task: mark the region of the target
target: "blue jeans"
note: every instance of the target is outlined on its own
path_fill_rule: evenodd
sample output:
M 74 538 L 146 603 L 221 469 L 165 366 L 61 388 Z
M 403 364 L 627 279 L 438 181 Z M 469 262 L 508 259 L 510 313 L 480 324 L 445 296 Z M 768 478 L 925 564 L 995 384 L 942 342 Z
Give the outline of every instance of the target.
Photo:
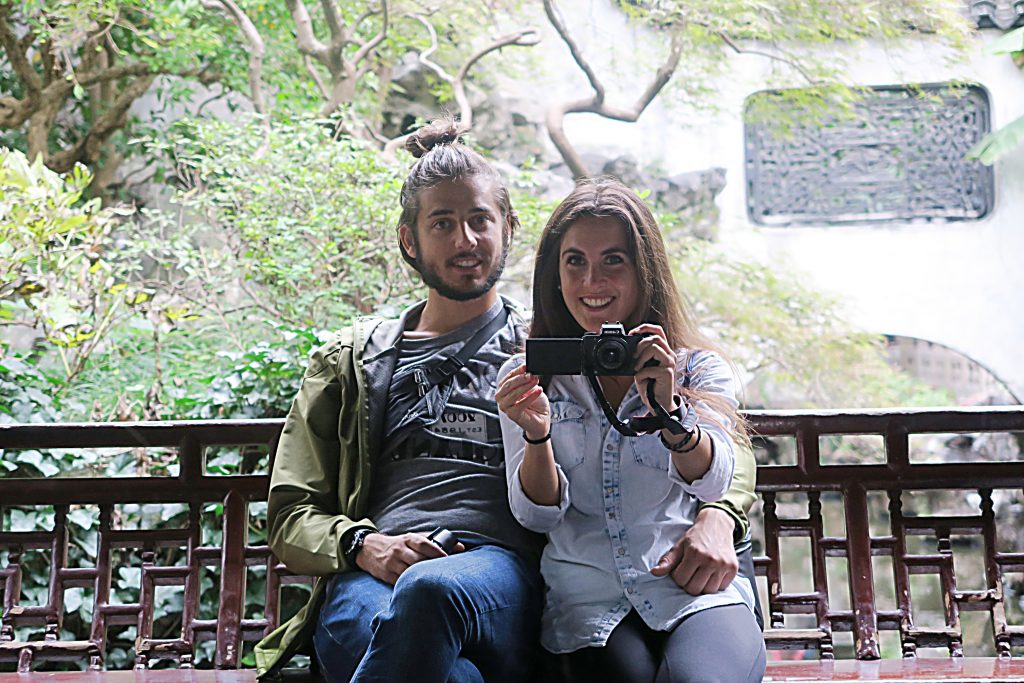
M 394 683 L 404 681 L 447 683 L 510 683 L 528 680 L 532 673 L 537 649 L 544 586 L 535 562 L 498 546 L 480 546 L 448 557 L 418 562 L 404 572 L 394 587 L 362 571 L 334 575 L 329 584 L 314 636 L 316 655 L 327 683 Z

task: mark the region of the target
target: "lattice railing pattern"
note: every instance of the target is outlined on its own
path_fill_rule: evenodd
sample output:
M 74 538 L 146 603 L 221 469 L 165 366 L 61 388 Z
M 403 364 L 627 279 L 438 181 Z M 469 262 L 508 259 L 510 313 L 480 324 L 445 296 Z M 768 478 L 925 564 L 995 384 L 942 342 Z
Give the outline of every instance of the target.
M 796 441 L 796 464 L 758 468 L 762 503 L 765 556 L 755 559 L 756 570 L 767 582 L 766 639 L 770 649 L 816 649 L 824 660 L 834 657 L 834 633 L 852 632 L 855 654 L 860 660 L 880 657 L 879 631 L 896 631 L 904 657 L 915 657 L 919 648 L 945 648 L 952 657 L 963 656 L 964 630 L 959 616 L 966 611 L 987 612 L 991 619 L 991 647 L 999 657 L 1011 657 L 1011 647 L 1024 646 L 1024 625 L 1008 623 L 1003 576 L 1024 571 L 1024 547 L 1001 553 L 997 541 L 999 532 L 993 508 L 993 489 L 1020 493 L 1024 486 L 1024 462 L 910 463 L 909 436 L 915 434 L 998 432 L 1024 433 L 1024 410 L 1012 409 L 801 415 L 762 415 L 751 420 L 761 436 L 794 436 Z M 885 446 L 885 462 L 880 464 L 822 464 L 819 452 L 820 436 L 835 435 L 882 435 Z M 789 536 L 809 540 L 810 591 L 785 591 L 780 540 Z M 903 508 L 928 491 L 959 491 L 977 498 L 976 512 L 969 514 L 907 514 Z M 915 597 L 910 576 L 931 574 L 937 577 L 945 625 L 939 628 L 917 625 Z M 955 570 L 953 535 L 972 541 L 964 552 L 982 555 L 984 589 L 960 588 Z M 830 601 L 826 557 L 845 560 L 850 608 L 841 608 Z M 822 495 L 840 496 L 845 534 L 829 536 L 823 531 Z M 872 534 L 869 495 L 878 491 L 888 502 L 888 533 Z M 780 517 L 779 496 L 806 498 L 805 515 Z M 881 582 L 893 583 L 896 609 L 880 609 L 877 604 Z M 786 628 L 786 615 L 813 614 L 813 628 Z M 873 561 L 877 557 L 891 557 L 892 577 L 877 576 Z M 919 535 L 934 545 L 934 553 L 908 549 L 908 539 Z M 1016 526 L 1005 529 L 1008 542 L 1020 539 Z M 980 577 L 961 577 L 974 584 Z
M 111 630 L 128 625 L 135 628 L 134 664 L 141 669 L 162 658 L 182 667 L 196 666 L 198 644 L 215 640 L 215 668 L 239 668 L 244 644 L 259 639 L 280 621 L 282 586 L 309 580 L 292 575 L 273 558 L 266 546 L 249 543 L 250 504 L 266 499 L 267 475 L 212 476 L 204 472 L 203 451 L 211 447 L 261 444 L 273 452 L 282 421 L 265 421 L 76 425 L 0 425 L 0 450 L 113 447 L 178 449 L 178 476 L 110 479 L 0 479 L 0 521 L 12 509 L 54 506 L 53 528 L 14 531 L 0 527 L 0 552 L 8 557 L 0 569 L 3 614 L 0 623 L 0 660 L 25 672 L 47 661 L 74 660 L 94 669 L 106 666 Z M 879 632 L 898 632 L 902 655 L 913 658 L 919 648 L 944 647 L 953 657 L 963 654 L 962 611 L 981 611 L 991 615 L 993 649 L 1004 658 L 1024 643 L 1024 629 L 1007 619 L 1004 574 L 1024 571 L 1024 547 L 1007 548 L 993 511 L 993 492 L 1024 490 L 1024 465 L 1020 462 L 911 463 L 909 441 L 911 434 L 1024 432 L 1024 408 L 982 409 L 803 413 L 751 413 L 748 420 L 760 439 L 790 438 L 796 442 L 795 463 L 760 467 L 761 512 L 754 521 L 761 524 L 764 556 L 755 559 L 756 571 L 767 583 L 766 640 L 771 649 L 816 650 L 823 660 L 836 656 L 835 633 L 852 632 L 857 659 L 879 658 Z M 881 435 L 885 456 L 876 464 L 823 464 L 819 440 L 827 435 Z M 127 503 L 182 503 L 188 511 L 180 528 L 119 529 L 117 509 Z M 81 505 L 98 516 L 95 558 L 84 567 L 69 564 L 69 516 Z M 943 628 L 925 627 L 916 622 L 912 575 L 938 576 L 945 611 Z M 984 569 L 984 588 L 967 590 L 958 585 L 955 536 L 978 536 Z M 93 622 L 87 639 L 70 641 L 61 630 L 69 590 L 91 589 Z M 923 514 L 913 506 L 922 492 L 960 491 L 976 499 L 976 513 L 949 515 Z M 50 557 L 47 596 L 33 604 L 22 604 L 22 558 L 33 551 Z M 169 637 L 157 637 L 156 593 L 163 586 L 182 592 L 180 629 Z M 781 545 L 789 537 L 808 541 L 810 590 L 786 590 L 792 564 Z M 891 557 L 896 607 L 878 608 L 875 557 Z M 111 589 L 115 577 L 128 564 L 139 567 L 138 601 L 119 605 Z M 262 603 L 262 618 L 246 618 L 247 572 L 255 567 L 267 572 L 265 595 L 248 598 Z M 845 564 L 849 607 L 830 599 L 827 562 L 833 558 Z M 223 504 L 220 538 L 203 538 L 201 518 L 210 503 Z M 217 615 L 201 614 L 201 587 L 212 573 L 218 584 Z M 843 533 L 831 533 L 824 507 L 840 502 Z M 872 533 L 871 515 L 878 516 L 878 495 L 888 502 L 887 529 Z M 911 548 L 909 538 L 932 538 L 934 553 Z M 16 638 L 22 627 L 33 627 L 41 638 L 23 642 Z M 787 626 L 788 615 L 804 615 L 813 625 Z M 805 512 L 792 513 L 795 499 L 805 502 Z
M 183 668 L 193 666 L 198 642 L 216 640 L 214 665 L 218 668 L 238 668 L 244 642 L 260 640 L 279 620 L 281 586 L 310 580 L 292 575 L 272 557 L 267 546 L 248 544 L 249 502 L 266 498 L 267 475 L 209 476 L 203 470 L 204 450 L 212 446 L 261 444 L 273 450 L 280 430 L 280 420 L 263 421 L 110 425 L 0 427 L 0 448 L 67 448 L 72 446 L 178 448 L 180 473 L 178 477 L 148 477 L 113 479 L 0 480 L 0 519 L 5 506 L 54 506 L 53 529 L 22 531 L 0 530 L 0 551 L 7 551 L 7 565 L 0 568 L 0 584 L 3 594 L 3 617 L 0 623 L 0 662 L 17 660 L 18 671 L 28 671 L 34 662 L 80 660 L 95 670 L 103 667 L 110 629 L 121 626 L 135 626 L 135 667 L 144 668 L 153 660 L 171 659 Z M 119 529 L 113 521 L 119 504 L 130 503 L 187 503 L 187 523 L 180 528 Z M 98 512 L 96 554 L 89 566 L 69 566 L 68 512 L 71 505 Z M 66 592 L 75 588 L 91 589 L 93 598 L 91 631 L 87 640 L 67 640 L 61 637 Z M 22 555 L 35 550 L 49 556 L 49 590 L 45 604 L 21 605 Z M 179 587 L 182 593 L 181 628 L 175 638 L 154 637 L 155 609 L 157 587 Z M 139 560 L 138 602 L 122 605 L 112 596 L 112 585 L 127 556 Z M 262 565 L 267 576 L 262 619 L 245 619 L 247 568 Z M 201 512 L 210 502 L 223 504 L 221 541 L 216 544 L 202 538 Z M 202 575 L 210 567 L 219 581 L 217 614 L 202 618 L 200 606 Z M 42 627 L 43 639 L 26 642 L 16 639 L 17 629 L 29 626 Z M 159 558 L 172 555 L 183 559 L 180 564 L 162 565 Z

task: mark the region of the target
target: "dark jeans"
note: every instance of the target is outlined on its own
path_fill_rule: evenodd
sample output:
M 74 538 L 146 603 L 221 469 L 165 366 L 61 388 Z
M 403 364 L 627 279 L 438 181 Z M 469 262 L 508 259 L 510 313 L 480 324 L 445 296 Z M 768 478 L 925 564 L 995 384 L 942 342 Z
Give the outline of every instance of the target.
M 481 546 L 443 558 L 418 562 L 405 571 L 393 587 L 361 571 L 339 574 L 331 579 L 314 636 L 315 653 L 327 683 L 391 683 L 405 681 L 448 683 L 517 683 L 531 679 L 536 657 L 543 585 L 536 563 L 512 551 L 493 546 Z

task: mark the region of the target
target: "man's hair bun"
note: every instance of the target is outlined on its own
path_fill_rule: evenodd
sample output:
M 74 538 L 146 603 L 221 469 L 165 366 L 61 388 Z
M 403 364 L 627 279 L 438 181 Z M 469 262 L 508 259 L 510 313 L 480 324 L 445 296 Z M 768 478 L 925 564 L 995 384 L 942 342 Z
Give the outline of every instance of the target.
M 440 145 L 464 143 L 462 135 L 468 130 L 452 118 L 444 118 L 433 121 L 422 127 L 409 136 L 405 143 L 406 150 L 416 158 L 420 158 L 429 151 Z

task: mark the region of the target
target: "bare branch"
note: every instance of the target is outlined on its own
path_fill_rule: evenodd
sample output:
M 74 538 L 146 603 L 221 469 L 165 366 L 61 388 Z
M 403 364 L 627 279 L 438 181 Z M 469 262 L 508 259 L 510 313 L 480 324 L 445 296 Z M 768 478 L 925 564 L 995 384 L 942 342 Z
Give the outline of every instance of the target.
M 329 66 L 328 47 L 316 38 L 312 28 L 312 20 L 302 0 L 285 0 L 296 28 L 296 38 L 299 49 L 302 53 L 308 55 Z
M 722 40 L 724 44 L 734 51 L 737 54 L 746 54 L 760 56 L 785 64 L 789 66 L 801 74 L 810 84 L 814 84 L 818 82 L 804 67 L 795 60 L 781 55 L 760 50 L 740 47 L 732 38 L 722 31 L 710 29 L 707 25 L 700 24 L 705 28 Z
M 137 77 L 151 75 L 151 68 L 146 64 L 137 62 L 135 63 L 128 63 L 101 69 L 94 71 L 77 74 L 76 79 L 79 84 L 86 87 L 106 81 L 115 80 L 126 77 Z M 54 82 L 46 90 L 56 89 L 58 85 L 60 89 L 69 89 L 74 86 L 65 81 L 61 83 Z
M 437 45 L 436 34 L 431 24 L 419 15 L 409 15 L 418 20 L 426 26 L 431 37 L 431 47 L 419 56 L 421 63 L 430 68 L 444 80 L 452 85 L 455 98 L 460 108 L 460 121 L 468 126 L 472 123 L 473 111 L 465 91 L 465 82 L 472 67 L 482 58 L 492 52 L 511 45 L 529 47 L 537 44 L 540 40 L 539 32 L 532 28 L 525 28 L 498 38 L 472 55 L 465 61 L 455 77 L 450 76 L 439 66 L 429 60 L 428 56 L 435 50 Z M 404 145 L 410 134 L 406 134 L 388 141 L 383 150 L 385 155 L 392 156 Z
M 6 52 L 8 61 L 18 78 L 29 92 L 38 93 L 43 87 L 42 80 L 28 60 L 26 50 L 22 42 L 15 34 L 7 20 L 9 15 L 11 6 L 6 3 L 0 3 L 0 43 Z
M 266 102 L 263 94 L 262 75 L 262 65 L 265 54 L 265 46 L 261 35 L 253 22 L 234 0 L 202 0 L 203 7 L 216 10 L 225 10 L 242 34 L 248 44 L 250 56 L 249 65 L 249 81 L 251 97 L 255 111 L 262 115 L 267 113 Z
M 370 53 L 374 49 L 385 39 L 388 31 L 389 11 L 388 4 L 388 0 L 381 0 L 382 23 L 381 30 L 372 38 L 360 47 L 351 60 L 353 64 L 358 64 L 366 58 Z
M 547 112 L 546 123 L 550 138 L 573 173 L 577 178 L 589 176 L 589 172 L 581 158 L 572 145 L 564 131 L 564 117 L 571 113 L 593 113 L 610 119 L 634 123 L 669 81 L 678 67 L 682 51 L 682 47 L 677 34 L 673 32 L 669 55 L 656 73 L 654 79 L 630 108 L 615 107 L 605 104 L 605 89 L 568 30 L 553 0 L 544 0 L 545 10 L 549 19 L 569 49 L 573 59 L 586 76 L 594 92 L 592 96 L 552 106 Z
M 203 7 L 213 10 L 226 11 L 247 42 L 250 56 L 248 73 L 249 77 L 250 96 L 255 112 L 261 116 L 264 129 L 264 139 L 260 146 L 254 153 L 254 158 L 259 159 L 269 150 L 271 128 L 263 92 L 262 73 L 262 66 L 265 53 L 265 45 L 261 35 L 253 22 L 234 0 L 202 0 Z
M 511 45 L 527 47 L 538 44 L 540 40 L 539 32 L 532 28 L 525 28 L 513 33 L 500 37 L 490 44 L 479 50 L 468 58 L 456 76 L 452 84 L 455 98 L 460 107 L 461 121 L 467 126 L 471 125 L 473 116 L 472 109 L 465 91 L 465 81 L 471 68 L 483 57 L 490 53 Z
M 147 91 L 157 76 L 149 75 L 134 80 L 123 89 L 107 111 L 94 121 L 87 133 L 72 147 L 52 156 L 47 166 L 59 173 L 67 172 L 78 162 L 94 164 L 101 156 L 103 146 L 110 136 L 126 124 L 127 113 L 132 104 Z
M 44 81 L 47 85 L 60 76 L 57 71 L 57 62 L 54 56 L 52 41 L 46 40 L 40 48 L 41 59 L 43 67 Z
M 32 104 L 27 100 L 22 100 L 9 96 L 0 97 L 0 128 L 14 128 L 19 126 L 30 116 L 32 109 Z
M 96 49 L 106 40 L 110 32 L 117 22 L 118 15 L 116 13 L 113 19 L 104 26 L 88 33 L 80 54 L 82 55 L 80 69 L 83 71 L 92 71 L 95 63 L 99 55 L 103 53 Z
M 324 12 L 326 22 L 330 31 L 334 44 L 340 46 L 347 40 L 349 36 L 348 31 L 341 17 L 339 9 L 335 0 L 321 0 L 321 4 Z
M 447 73 L 442 67 L 431 60 L 430 57 L 438 48 L 438 43 L 436 30 L 433 26 L 425 17 L 420 14 L 409 14 L 408 16 L 417 20 L 427 29 L 431 42 L 429 48 L 418 55 L 418 61 L 436 74 L 443 80 L 449 83 L 453 82 L 454 77 Z
M 381 9 L 369 9 L 363 13 L 352 22 L 353 32 L 365 21 L 371 17 L 376 15 L 380 13 Z
M 329 93 L 322 79 L 316 69 L 309 55 L 304 53 L 303 57 L 303 61 L 312 78 L 320 93 L 325 99 L 329 98 Z
M 382 145 L 387 145 L 390 141 L 390 139 L 375 130 L 369 126 L 369 124 L 364 123 L 363 126 L 367 134 L 373 139 Z
M 600 82 L 593 70 L 583 56 L 581 50 L 568 30 L 559 10 L 552 0 L 544 0 L 545 12 L 550 22 L 569 49 L 573 59 L 586 76 L 599 101 L 603 101 L 605 93 L 604 87 Z

